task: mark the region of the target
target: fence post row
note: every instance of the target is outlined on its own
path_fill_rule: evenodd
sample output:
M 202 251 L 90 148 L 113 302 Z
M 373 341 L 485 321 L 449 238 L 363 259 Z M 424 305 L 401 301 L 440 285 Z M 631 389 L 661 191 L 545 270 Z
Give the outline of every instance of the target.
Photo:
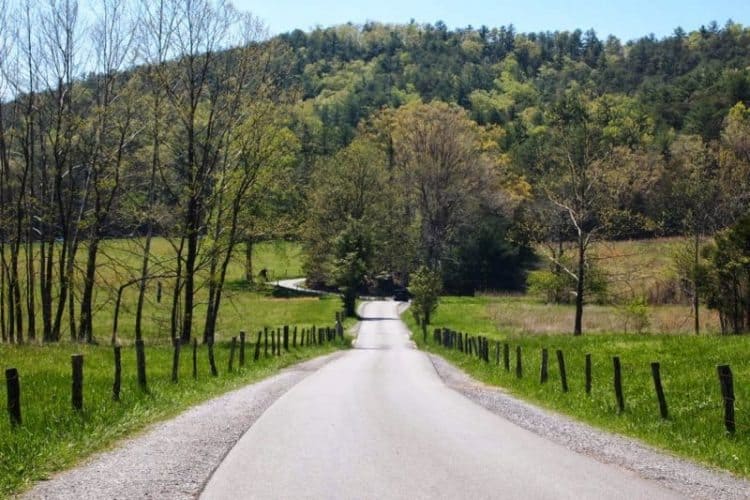
M 560 374 L 562 391 L 564 392 L 568 392 L 568 385 L 567 380 L 565 363 L 564 358 L 563 351 L 558 349 L 556 352 Z
M 83 410 L 83 354 L 74 354 L 71 356 L 72 374 L 72 396 L 71 400 L 73 409 L 79 411 Z
M 540 379 L 540 383 L 543 384 L 547 382 L 548 378 L 548 350 L 544 347 L 541 352 L 541 358 Z
M 734 433 L 736 429 L 734 411 L 734 403 L 735 399 L 733 385 L 733 377 L 731 369 L 729 365 L 717 365 L 717 370 L 721 387 L 721 391 L 724 404 L 724 421 L 727 431 L 732 434 Z
M 625 408 L 624 398 L 623 394 L 622 385 L 621 366 L 619 357 L 613 357 L 614 379 L 614 387 L 618 410 L 618 414 L 624 412 Z
M 112 390 L 112 397 L 113 401 L 120 401 L 121 381 L 122 372 L 121 361 L 121 346 L 116 344 L 113 348 L 114 358 L 114 378 Z
M 20 384 L 18 372 L 16 368 L 8 368 L 5 372 L 7 392 L 7 397 L 8 409 L 11 426 L 15 427 L 22 423 L 21 412 Z
M 661 418 L 666 419 L 668 418 L 668 410 L 666 401 L 661 380 L 660 371 L 660 364 L 657 362 L 651 362 L 651 368 L 652 376 L 654 381 L 655 389 L 659 405 L 660 412 Z

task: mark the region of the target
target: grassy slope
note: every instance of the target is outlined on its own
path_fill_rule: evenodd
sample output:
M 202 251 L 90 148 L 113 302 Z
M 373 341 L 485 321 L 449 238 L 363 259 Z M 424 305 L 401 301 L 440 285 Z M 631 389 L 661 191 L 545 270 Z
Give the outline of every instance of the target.
M 448 298 L 442 300 L 432 325 L 487 336 L 493 340 L 508 341 L 511 346 L 511 373 L 494 364 L 494 344 L 491 348 L 492 362 L 488 365 L 467 356 L 435 346 L 431 341 L 424 347 L 421 334 L 414 336 L 422 348 L 439 353 L 481 381 L 506 388 L 514 394 L 608 430 L 632 436 L 669 451 L 750 477 L 750 337 L 741 337 L 609 334 L 586 334 L 578 339 L 568 335 L 517 335 L 498 328 L 490 307 L 503 299 L 481 298 Z M 734 373 L 737 408 L 736 418 L 738 430 L 735 436 L 729 436 L 724 432 L 722 403 L 716 371 L 716 364 L 729 363 Z M 664 421 L 660 419 L 650 371 L 651 361 L 659 361 L 671 419 Z M 626 411 L 621 415 L 617 414 L 612 382 L 612 358 L 616 354 L 622 361 Z M 561 392 L 555 349 L 565 352 L 570 393 Z M 550 350 L 550 381 L 542 386 L 539 381 L 541 350 L 544 346 Z M 584 361 L 586 353 L 591 353 L 593 361 L 593 389 L 590 396 L 584 390 Z M 515 378 L 515 348 L 522 346 L 524 378 Z M 405 318 L 413 332 L 419 331 L 408 313 Z

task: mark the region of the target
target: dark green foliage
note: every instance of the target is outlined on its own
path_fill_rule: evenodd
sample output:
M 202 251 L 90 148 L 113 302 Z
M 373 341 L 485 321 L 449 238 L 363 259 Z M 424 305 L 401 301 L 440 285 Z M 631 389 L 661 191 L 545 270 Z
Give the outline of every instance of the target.
M 708 307 L 719 310 L 722 332 L 737 334 L 750 332 L 750 213 L 731 227 L 717 234 L 715 238 L 715 245 L 707 249 L 710 265 L 710 276 L 706 283 Z
M 443 270 L 444 289 L 451 294 L 471 294 L 479 290 L 506 290 L 521 291 L 525 288 L 527 268 L 536 261 L 532 248 L 514 243 L 508 239 L 509 220 L 499 215 L 488 215 L 482 217 L 477 224 L 467 228 L 453 254 L 453 258 L 447 261 Z

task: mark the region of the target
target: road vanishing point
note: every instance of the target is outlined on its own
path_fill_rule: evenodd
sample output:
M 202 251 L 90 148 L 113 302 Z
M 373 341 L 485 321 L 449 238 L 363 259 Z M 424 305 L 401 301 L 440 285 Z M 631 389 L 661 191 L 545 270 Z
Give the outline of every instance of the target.
M 399 317 L 399 303 L 388 301 L 365 302 L 361 310 L 362 319 L 354 349 L 311 374 L 281 397 L 252 425 L 217 468 L 202 492 L 202 499 L 290 499 L 305 498 L 328 499 L 452 498 L 596 499 L 678 498 L 682 496 L 634 473 L 575 452 L 524 429 L 487 410 L 445 385 L 426 354 L 415 349 L 406 327 Z

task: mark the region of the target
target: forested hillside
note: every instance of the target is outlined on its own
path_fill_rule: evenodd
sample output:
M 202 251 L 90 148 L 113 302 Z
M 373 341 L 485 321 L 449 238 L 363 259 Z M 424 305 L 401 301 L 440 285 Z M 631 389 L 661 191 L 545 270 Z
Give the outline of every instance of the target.
M 593 31 L 518 33 L 512 27 L 448 30 L 445 25 L 346 25 L 268 38 L 258 20 L 212 0 L 101 0 L 91 12 L 79 9 L 76 1 L 52 2 L 34 10 L 30 3 L 0 1 L 0 310 L 3 339 L 37 337 L 56 342 L 65 331 L 74 339 L 93 341 L 94 315 L 128 289 L 135 290 L 136 339 L 140 336 L 146 289 L 164 281 L 171 302 L 170 332 L 187 343 L 201 321 L 205 342 L 213 338 L 229 265 L 243 250 L 247 281 L 253 281 L 252 248 L 257 241 L 282 238 L 302 240 L 307 255 L 305 271 L 310 283 L 342 289 L 350 307 L 356 291 L 404 284 L 419 267 L 439 273 L 446 290 L 470 294 L 479 289 L 524 289 L 527 270 L 543 249 L 554 297 L 575 297 L 580 308 L 597 272 L 586 251 L 593 240 L 686 234 L 696 241 L 683 278 L 696 285 L 700 263 L 711 257 L 701 249 L 705 238 L 736 223 L 747 210 L 750 188 L 750 30 L 731 22 L 659 39 L 648 37 L 625 43 L 611 37 L 601 40 Z M 127 237 L 140 264 L 123 275 L 102 270 L 117 267 L 101 248 L 103 240 Z M 150 247 L 155 236 L 166 237 L 172 255 L 156 257 Z M 727 237 L 723 255 L 733 263 L 738 243 Z M 706 291 L 719 307 L 733 308 L 737 301 L 724 303 Z

